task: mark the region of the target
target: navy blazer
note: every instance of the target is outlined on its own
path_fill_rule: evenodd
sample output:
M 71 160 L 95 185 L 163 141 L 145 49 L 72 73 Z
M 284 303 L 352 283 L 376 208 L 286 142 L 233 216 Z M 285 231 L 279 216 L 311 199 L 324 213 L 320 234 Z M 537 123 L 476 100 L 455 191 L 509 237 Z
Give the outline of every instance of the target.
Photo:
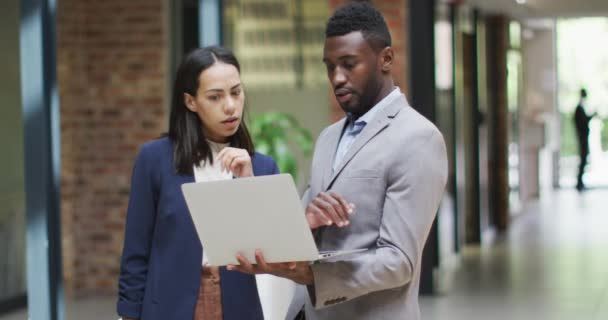
M 194 176 L 177 174 L 173 161 L 173 149 L 171 141 L 167 138 L 162 138 L 143 145 L 136 160 L 132 173 L 131 190 L 126 222 L 125 236 L 119 281 L 119 296 L 117 304 L 117 311 L 120 316 L 146 320 L 193 319 L 195 306 L 200 286 L 202 255 L 202 247 L 181 191 L 182 184 L 194 181 Z M 221 268 L 220 274 L 223 314 L 225 320 L 263 319 L 262 309 L 257 291 L 255 277 Z M 252 158 L 254 175 L 269 175 L 278 173 L 278 168 L 271 157 L 256 153 Z

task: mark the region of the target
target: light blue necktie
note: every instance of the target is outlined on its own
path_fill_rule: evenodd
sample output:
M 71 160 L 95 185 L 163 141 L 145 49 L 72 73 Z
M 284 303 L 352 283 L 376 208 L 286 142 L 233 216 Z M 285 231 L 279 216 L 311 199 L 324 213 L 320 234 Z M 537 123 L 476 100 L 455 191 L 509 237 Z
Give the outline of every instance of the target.
M 348 151 L 350 147 L 356 139 L 367 123 L 363 120 L 358 120 L 353 123 L 350 116 L 349 118 L 349 124 L 341 138 L 336 152 L 336 156 L 333 165 L 333 171 L 335 171 L 341 163 L 344 157 Z

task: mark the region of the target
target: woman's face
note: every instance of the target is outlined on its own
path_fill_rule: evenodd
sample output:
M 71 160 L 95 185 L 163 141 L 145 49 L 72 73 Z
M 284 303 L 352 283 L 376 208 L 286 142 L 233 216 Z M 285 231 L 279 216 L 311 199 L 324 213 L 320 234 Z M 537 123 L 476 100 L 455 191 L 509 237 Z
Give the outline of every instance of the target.
M 199 75 L 199 86 L 196 92 L 196 97 L 184 92 L 184 100 L 187 107 L 193 112 L 197 113 L 203 125 L 202 131 L 208 139 L 215 142 L 223 143 L 228 141 L 229 137 L 235 134 L 239 127 L 241 122 L 245 98 L 240 79 L 240 75 L 236 67 L 232 65 L 218 61 Z

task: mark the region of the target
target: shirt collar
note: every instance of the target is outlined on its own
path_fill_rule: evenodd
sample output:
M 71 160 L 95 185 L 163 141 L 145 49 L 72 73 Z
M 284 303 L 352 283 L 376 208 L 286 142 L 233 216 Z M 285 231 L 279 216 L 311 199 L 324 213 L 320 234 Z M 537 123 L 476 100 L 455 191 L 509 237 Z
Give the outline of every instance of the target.
M 401 95 L 401 90 L 397 87 L 386 96 L 373 107 L 353 123 L 356 125 L 362 124 L 366 124 L 370 123 L 378 112 L 383 109 Z M 349 122 L 351 122 L 353 116 L 350 112 L 347 116 Z
M 220 143 L 212 141 L 208 139 L 206 139 L 209 146 L 213 153 L 218 153 L 225 148 L 229 146 L 229 143 Z

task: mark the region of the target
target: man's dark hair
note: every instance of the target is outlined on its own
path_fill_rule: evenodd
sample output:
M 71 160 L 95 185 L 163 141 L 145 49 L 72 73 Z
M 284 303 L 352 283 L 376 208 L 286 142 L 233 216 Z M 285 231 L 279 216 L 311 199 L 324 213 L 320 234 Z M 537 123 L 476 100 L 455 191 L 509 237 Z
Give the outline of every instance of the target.
M 580 94 L 581 98 L 586 98 L 587 96 L 587 92 L 585 88 L 583 88 L 580 90 Z
M 184 92 L 195 97 L 199 86 L 199 77 L 202 72 L 214 65 L 217 61 L 232 65 L 240 72 L 240 65 L 237 59 L 229 49 L 217 46 L 211 46 L 193 50 L 187 55 L 178 68 L 173 87 L 169 125 L 169 130 L 167 135 L 173 143 L 174 163 L 177 173 L 184 174 L 193 174 L 193 165 L 197 165 L 203 160 L 213 161 L 212 152 L 202 128 L 202 123 L 197 113 L 190 111 L 186 106 L 184 100 Z M 254 152 L 254 146 L 244 121 L 242 121 L 235 134 L 229 138 L 230 146 L 247 150 L 251 156 Z
M 328 20 L 325 33 L 326 38 L 345 35 L 349 33 L 358 31 L 362 32 L 363 36 L 368 42 L 371 48 L 378 52 L 388 46 L 391 46 L 391 37 L 388 28 L 384 19 L 380 12 L 373 7 L 369 2 L 352 2 L 336 10 L 332 16 Z

